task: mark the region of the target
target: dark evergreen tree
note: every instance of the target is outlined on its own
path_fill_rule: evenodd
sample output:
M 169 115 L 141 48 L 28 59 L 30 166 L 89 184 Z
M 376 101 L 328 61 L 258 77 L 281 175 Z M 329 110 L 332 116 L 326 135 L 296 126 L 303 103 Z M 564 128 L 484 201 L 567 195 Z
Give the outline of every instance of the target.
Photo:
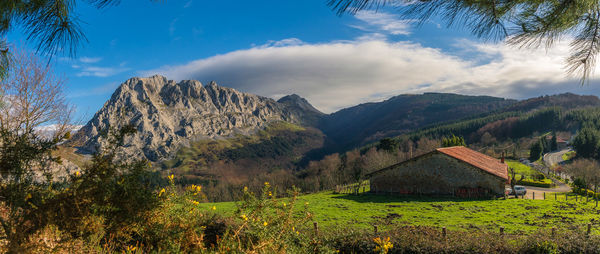
M 540 138 L 540 142 L 542 147 L 542 154 L 550 152 L 550 145 L 548 140 L 546 136 L 542 136 L 544 137 Z
M 588 127 L 583 127 L 578 133 L 573 142 L 573 146 L 578 156 L 585 158 L 599 158 L 598 154 L 600 143 L 600 133 L 595 129 Z
M 453 134 L 452 135 L 451 137 L 446 137 L 442 139 L 442 145 L 443 147 L 462 146 L 467 146 L 463 137 L 458 137 Z
M 537 161 L 542 155 L 543 150 L 543 146 L 541 141 L 540 141 L 533 143 L 530 149 L 530 153 L 529 160 L 532 161 Z
M 550 144 L 550 149 L 553 151 L 558 150 L 558 147 L 556 133 L 554 132 L 552 132 L 552 136 Z
M 377 147 L 378 151 L 382 149 L 389 152 L 393 152 L 397 151 L 400 144 L 399 144 L 398 140 L 391 138 L 385 138 L 381 139 L 378 146 Z

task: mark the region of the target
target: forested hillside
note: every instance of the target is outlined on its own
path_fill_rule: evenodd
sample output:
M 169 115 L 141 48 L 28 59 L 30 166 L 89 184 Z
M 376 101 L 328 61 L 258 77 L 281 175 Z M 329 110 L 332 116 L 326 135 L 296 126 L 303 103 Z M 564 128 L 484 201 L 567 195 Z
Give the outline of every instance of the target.
M 337 150 L 343 150 L 366 144 L 384 137 L 394 136 L 413 131 L 428 125 L 479 115 L 486 113 L 493 112 L 516 103 L 518 101 L 488 96 L 471 96 L 442 93 L 426 93 L 421 95 L 399 95 L 382 102 L 374 103 L 367 103 L 344 109 L 326 116 L 322 120 L 319 126 L 328 137 Z
M 415 131 L 404 136 L 414 140 L 423 137 L 438 138 L 448 136 L 452 134 L 462 136 L 470 143 L 480 142 L 483 136 L 490 136 L 498 140 L 517 139 L 531 135 L 536 132 L 561 131 L 575 132 L 587 123 L 594 123 L 600 121 L 599 109 L 600 101 L 596 96 L 581 96 L 570 94 L 563 94 L 559 95 L 539 97 L 523 101 L 499 111 L 478 117 L 440 124 Z

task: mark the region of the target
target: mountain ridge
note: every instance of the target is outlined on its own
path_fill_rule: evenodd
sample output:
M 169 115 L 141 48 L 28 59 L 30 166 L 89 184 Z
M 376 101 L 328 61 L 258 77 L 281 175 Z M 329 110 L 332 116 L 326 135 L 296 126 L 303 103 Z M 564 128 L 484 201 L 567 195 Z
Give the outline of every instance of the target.
M 292 123 L 303 123 L 302 115 L 296 109 L 288 110 L 294 104 L 283 104 L 269 98 L 241 92 L 231 88 L 222 87 L 213 82 L 203 86 L 199 81 L 187 80 L 177 82 L 158 75 L 147 78 L 131 78 L 119 86 L 111 97 L 86 125 L 74 136 L 73 141 L 79 144 L 79 148 L 85 152 L 93 152 L 107 144 L 107 139 L 103 136 L 110 128 L 117 129 L 131 123 L 137 130 L 137 133 L 127 137 L 121 153 L 124 157 L 137 157 L 158 161 L 169 157 L 179 148 L 199 139 L 216 139 L 238 134 L 250 134 L 274 121 L 284 121 Z
M 494 111 L 517 102 L 516 100 L 507 99 L 489 96 L 473 96 L 445 93 L 425 93 L 423 94 L 405 94 L 394 96 L 382 102 L 365 103 L 343 109 L 328 115 L 321 121 L 319 127 L 326 134 L 342 149 L 358 145 L 384 137 L 398 135 L 434 123 L 457 119 Z
M 83 153 L 90 153 L 106 145 L 107 141 L 103 136 L 108 129 L 122 127 L 126 124 L 131 124 L 137 129 L 137 133 L 127 138 L 121 152 L 123 157 L 148 159 L 152 161 L 160 161 L 171 158 L 178 150 L 196 141 L 225 139 L 238 135 L 251 135 L 277 121 L 313 128 L 324 133 L 326 141 L 309 153 L 319 157 L 326 153 L 340 152 L 359 147 L 386 137 L 393 137 L 426 127 L 503 111 L 528 111 L 540 108 L 555 106 L 569 108 L 584 106 L 600 106 L 600 99 L 594 96 L 581 96 L 570 93 L 532 98 L 521 101 L 489 96 L 474 96 L 446 93 L 401 94 L 380 102 L 365 103 L 343 109 L 330 114 L 324 114 L 299 95 L 293 94 L 282 97 L 276 101 L 270 98 L 238 91 L 234 89 L 220 86 L 215 81 L 204 85 L 198 81 L 188 80 L 177 82 L 158 75 L 146 78 L 131 78 L 119 86 L 111 97 L 89 122 L 76 133 L 71 143 L 76 144 Z

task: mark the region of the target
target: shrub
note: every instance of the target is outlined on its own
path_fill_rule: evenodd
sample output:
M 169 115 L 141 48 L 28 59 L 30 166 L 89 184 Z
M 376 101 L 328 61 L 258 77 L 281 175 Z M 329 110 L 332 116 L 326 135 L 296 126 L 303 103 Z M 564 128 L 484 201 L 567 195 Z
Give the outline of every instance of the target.
M 574 178 L 573 184 L 576 188 L 580 188 L 583 189 L 587 187 L 587 185 L 585 181 L 586 180 L 584 180 L 580 178 L 576 178 L 575 180 Z
M 375 250 L 378 245 L 372 239 L 390 237 L 390 244 L 394 246 L 387 253 L 522 253 L 598 253 L 600 249 L 600 237 L 596 235 L 586 236 L 583 229 L 576 231 L 560 231 L 552 238 L 549 231 L 540 231 L 530 235 L 514 234 L 507 234 L 500 236 L 497 232 L 481 231 L 448 231 L 445 238 L 440 229 L 436 228 L 420 226 L 401 226 L 394 229 L 376 234 L 369 230 L 335 229 L 325 236 L 326 243 L 343 253 L 376 253 L 382 249 Z
M 550 188 L 554 186 L 554 185 L 550 179 L 546 179 L 542 181 L 538 181 L 529 179 L 523 179 L 517 182 L 518 186 L 519 185 L 531 186 L 536 187 Z
M 158 200 L 153 193 L 154 186 L 152 182 L 155 177 L 148 170 L 148 163 L 144 161 L 137 161 L 129 163 L 117 161 L 115 151 L 117 146 L 122 145 L 123 138 L 135 130 L 131 128 L 125 128 L 112 131 L 109 148 L 95 154 L 90 164 L 84 167 L 81 172 L 77 171 L 62 182 L 52 182 L 52 176 L 48 174 L 46 183 L 37 183 L 27 178 L 0 186 L 2 195 L 7 198 L 4 204 L 7 208 L 9 216 L 0 217 L 3 230 L 8 239 L 8 249 L 12 252 L 23 252 L 23 245 L 30 236 L 50 226 L 55 226 L 57 230 L 75 238 L 89 240 L 96 239 L 98 243 L 110 239 L 114 241 L 129 241 L 139 222 L 146 220 L 149 210 L 156 206 Z M 38 151 L 37 144 L 31 141 L 24 141 L 21 147 L 28 147 L 27 151 L 35 151 L 31 154 L 47 153 L 53 146 Z M 6 156 L 11 154 L 4 151 L 1 155 Z M 44 160 L 40 160 L 40 166 L 44 166 Z M 57 142 L 44 141 L 52 145 Z M 26 167 L 23 165 L 18 165 L 14 167 Z M 4 150 L 11 147 L 3 146 Z
M 296 205 L 297 189 L 290 190 L 288 194 L 292 198 L 280 200 L 275 198 L 276 194 L 272 192 L 270 184 L 265 182 L 262 193 L 258 196 L 244 188 L 242 201 L 234 215 L 238 222 L 236 227 L 228 229 L 219 243 L 217 252 L 237 252 L 274 253 L 286 252 L 295 253 L 333 253 L 332 249 L 323 244 L 316 232 L 310 230 L 310 225 L 308 225 L 312 218 L 311 214 L 307 210 L 307 203 L 305 203 L 303 211 L 297 214 L 294 212 Z

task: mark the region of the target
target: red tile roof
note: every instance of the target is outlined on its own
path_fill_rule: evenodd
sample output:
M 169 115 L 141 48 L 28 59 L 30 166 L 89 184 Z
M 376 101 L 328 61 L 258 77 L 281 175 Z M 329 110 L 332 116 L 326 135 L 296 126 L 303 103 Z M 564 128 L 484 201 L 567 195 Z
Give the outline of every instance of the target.
M 501 162 L 497 159 L 478 152 L 462 146 L 453 146 L 455 147 L 438 148 L 437 151 L 462 161 L 485 171 L 492 174 L 508 180 L 508 168 L 507 164 Z
M 557 143 L 562 143 L 566 142 L 565 140 L 558 136 L 557 137 Z M 547 139 L 549 140 L 552 139 L 553 136 L 549 135 L 547 135 L 546 138 Z

